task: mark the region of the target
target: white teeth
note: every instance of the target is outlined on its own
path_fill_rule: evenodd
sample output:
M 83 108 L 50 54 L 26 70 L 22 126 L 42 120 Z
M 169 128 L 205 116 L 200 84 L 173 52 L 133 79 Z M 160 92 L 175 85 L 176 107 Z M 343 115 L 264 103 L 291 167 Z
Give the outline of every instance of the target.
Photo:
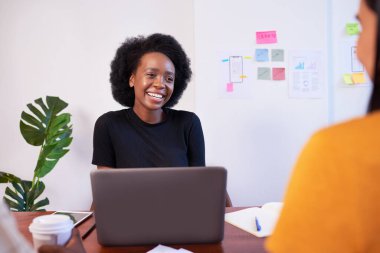
M 162 95 L 154 93 L 147 93 L 149 96 L 162 99 L 164 97 Z

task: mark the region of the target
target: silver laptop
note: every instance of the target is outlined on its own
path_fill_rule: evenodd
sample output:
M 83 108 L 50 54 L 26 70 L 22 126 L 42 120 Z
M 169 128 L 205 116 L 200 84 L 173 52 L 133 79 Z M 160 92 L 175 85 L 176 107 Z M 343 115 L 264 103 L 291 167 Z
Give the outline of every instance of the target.
M 91 179 L 93 199 L 95 206 L 95 213 L 97 237 L 100 244 L 107 246 L 165 244 L 215 243 L 221 241 L 224 235 L 224 220 L 227 171 L 221 167 L 177 167 L 175 168 L 148 168 L 126 169 L 97 170 L 91 172 Z

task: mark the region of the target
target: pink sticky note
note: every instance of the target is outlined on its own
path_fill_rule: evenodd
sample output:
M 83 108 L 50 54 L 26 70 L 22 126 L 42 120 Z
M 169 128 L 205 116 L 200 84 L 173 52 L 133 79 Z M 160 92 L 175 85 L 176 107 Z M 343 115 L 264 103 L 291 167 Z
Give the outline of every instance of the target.
M 285 68 L 273 68 L 272 71 L 272 80 L 285 80 Z
M 228 92 L 233 92 L 233 83 L 227 83 L 226 90 Z
M 256 43 L 259 44 L 270 44 L 277 43 L 277 38 L 276 31 L 262 31 L 260 32 L 256 32 Z

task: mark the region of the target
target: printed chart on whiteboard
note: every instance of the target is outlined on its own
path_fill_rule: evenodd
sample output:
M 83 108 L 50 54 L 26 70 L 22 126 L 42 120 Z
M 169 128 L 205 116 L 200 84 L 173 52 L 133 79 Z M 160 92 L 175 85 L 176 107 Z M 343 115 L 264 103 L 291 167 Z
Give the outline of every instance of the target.
M 306 50 L 302 51 L 289 51 L 289 69 L 290 73 L 289 80 L 289 98 L 322 98 L 322 93 L 323 71 L 321 66 L 321 62 L 322 54 L 320 51 L 313 51 Z

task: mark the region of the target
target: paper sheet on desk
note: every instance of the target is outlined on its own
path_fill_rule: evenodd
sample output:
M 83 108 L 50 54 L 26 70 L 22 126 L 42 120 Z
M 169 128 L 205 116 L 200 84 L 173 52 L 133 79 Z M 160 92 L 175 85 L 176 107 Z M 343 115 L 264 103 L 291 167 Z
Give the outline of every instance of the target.
M 157 246 L 151 250 L 146 253 L 194 253 L 192 252 L 182 248 L 177 250 L 177 249 L 172 248 L 167 246 L 161 245 L 159 245 Z
M 282 202 L 272 202 L 264 205 L 260 208 L 256 207 L 249 208 L 238 211 L 225 214 L 225 221 L 237 227 L 258 237 L 264 237 L 269 236 L 272 232 L 277 221 L 282 206 Z M 261 227 L 261 231 L 257 231 L 255 217 L 257 217 Z

